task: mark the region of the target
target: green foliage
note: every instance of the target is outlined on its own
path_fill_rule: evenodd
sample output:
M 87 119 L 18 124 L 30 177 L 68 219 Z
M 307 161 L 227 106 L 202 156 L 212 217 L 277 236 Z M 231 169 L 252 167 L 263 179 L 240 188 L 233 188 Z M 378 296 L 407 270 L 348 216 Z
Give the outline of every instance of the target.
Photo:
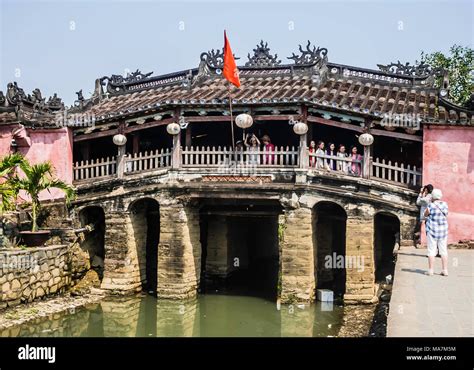
M 58 179 L 54 178 L 54 168 L 50 162 L 44 162 L 32 165 L 19 153 L 4 156 L 0 161 L 0 178 L 2 179 L 0 183 L 0 212 L 14 208 L 17 195 L 20 190 L 24 191 L 31 197 L 32 215 L 32 231 L 37 231 L 37 226 L 38 212 L 40 208 L 39 193 L 45 190 L 50 191 L 50 189 L 55 188 L 62 190 L 65 194 L 65 198 L 67 205 L 75 196 L 75 192 L 73 187 Z M 23 173 L 19 176 L 16 168 L 20 168 Z
M 0 159 L 0 213 L 10 210 L 14 209 L 16 199 L 18 191 L 13 185 L 11 180 L 16 171 L 17 167 L 21 165 L 25 161 L 22 155 L 17 153 L 7 155 Z
M 421 61 L 428 64 L 434 69 L 441 68 L 448 72 L 449 87 L 449 99 L 459 105 L 464 105 L 470 100 L 471 96 L 474 92 L 474 50 L 468 47 L 463 47 L 459 45 L 453 45 L 450 49 L 450 55 L 446 55 L 439 51 L 427 54 L 423 51 L 421 55 Z M 442 87 L 443 78 L 439 76 L 436 80 L 436 87 Z
M 55 188 L 62 190 L 65 194 L 66 204 L 69 204 L 71 200 L 75 198 L 75 192 L 73 187 L 66 183 L 53 177 L 54 173 L 54 168 L 50 162 L 44 162 L 32 165 L 25 160 L 19 165 L 24 175 L 25 176 L 16 176 L 10 180 L 15 188 L 15 189 L 24 191 L 31 197 L 32 213 L 32 231 L 36 231 L 38 227 L 37 223 L 38 215 L 40 208 L 39 193 L 45 190 L 49 191 L 50 189 Z

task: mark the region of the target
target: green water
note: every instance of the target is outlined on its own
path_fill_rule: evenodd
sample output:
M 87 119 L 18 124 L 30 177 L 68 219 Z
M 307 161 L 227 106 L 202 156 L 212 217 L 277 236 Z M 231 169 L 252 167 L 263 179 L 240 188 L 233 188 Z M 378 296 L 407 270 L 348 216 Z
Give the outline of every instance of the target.
M 190 302 L 180 302 L 156 299 L 152 296 L 142 294 L 137 296 L 117 298 L 108 298 L 99 303 L 25 324 L 0 333 L 1 336 L 34 337 L 212 337 L 220 336 L 237 337 L 323 336 L 336 336 L 342 322 L 343 308 L 337 305 L 316 303 L 312 305 L 278 305 L 270 300 L 259 297 L 232 295 L 202 294 L 197 300 Z

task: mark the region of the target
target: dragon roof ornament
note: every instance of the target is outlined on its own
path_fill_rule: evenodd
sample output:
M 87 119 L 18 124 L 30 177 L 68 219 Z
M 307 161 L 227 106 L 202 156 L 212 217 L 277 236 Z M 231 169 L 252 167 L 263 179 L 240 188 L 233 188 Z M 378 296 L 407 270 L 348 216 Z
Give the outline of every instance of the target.
M 206 62 L 207 66 L 208 66 L 215 69 L 222 69 L 224 64 L 224 52 L 223 48 L 221 49 L 212 49 L 207 52 L 203 52 L 200 57 L 200 61 Z M 238 60 L 241 58 L 234 56 L 234 60 Z
M 17 82 L 12 82 L 7 85 L 6 95 L 0 91 L 0 110 L 10 110 L 16 107 L 27 107 L 35 111 L 55 111 L 63 109 L 64 105 L 61 99 L 57 95 L 56 93 L 47 100 L 42 95 L 41 91 L 37 88 L 32 91 L 32 94 L 25 94 L 24 90 L 18 86 Z
M 299 49 L 300 55 L 296 55 L 294 52 L 290 57 L 287 57 L 287 59 L 293 60 L 295 65 L 300 66 L 307 66 L 316 64 L 321 63 L 327 63 L 327 56 L 328 52 L 327 48 L 322 48 L 314 46 L 314 44 L 311 48 L 311 43 L 308 39 L 306 46 L 306 50 L 305 51 L 301 45 L 299 45 Z
M 281 60 L 278 60 L 278 54 L 272 55 L 270 53 L 270 48 L 268 48 L 268 43 L 261 40 L 254 50 L 253 48 L 254 55 L 252 57 L 248 52 L 248 57 L 249 61 L 245 65 L 245 67 L 259 68 L 266 67 L 273 67 L 281 65 Z
M 404 64 L 399 61 L 396 63 L 391 63 L 386 65 L 378 64 L 379 70 L 386 73 L 396 74 L 409 77 L 427 77 L 434 74 L 437 75 L 441 75 L 444 71 L 441 69 L 434 69 L 429 65 L 423 61 L 419 63 L 417 60 L 414 65 L 410 65 L 408 62 Z

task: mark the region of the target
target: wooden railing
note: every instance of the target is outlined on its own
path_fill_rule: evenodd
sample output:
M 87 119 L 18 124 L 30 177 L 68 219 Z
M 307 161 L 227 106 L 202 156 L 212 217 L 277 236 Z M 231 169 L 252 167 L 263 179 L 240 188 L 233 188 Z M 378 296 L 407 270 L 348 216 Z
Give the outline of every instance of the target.
M 238 170 L 246 171 L 250 168 L 301 169 L 315 169 L 355 176 L 359 176 L 411 187 L 421 185 L 421 169 L 400 163 L 382 160 L 376 158 L 364 166 L 364 158 L 354 160 L 350 157 L 331 156 L 305 152 L 298 147 L 275 147 L 273 151 L 262 149 L 252 150 L 248 148 L 234 151 L 231 147 L 200 147 L 170 148 L 115 157 L 76 162 L 73 167 L 74 181 L 81 181 L 105 178 L 115 176 L 119 178 L 131 174 L 169 168 L 175 170 L 193 168 L 202 169 L 206 168 L 229 171 Z M 329 164 L 336 163 L 336 170 Z
M 182 149 L 182 158 L 181 167 L 199 167 L 208 168 L 224 166 L 231 164 L 236 164 L 263 167 L 297 167 L 299 164 L 299 152 L 297 147 L 288 147 L 276 147 L 271 151 L 263 149 L 258 149 L 234 150 L 230 147 L 187 147 Z
M 398 164 L 396 161 L 393 165 L 391 161 L 380 160 L 376 158 L 372 161 L 371 168 L 371 177 L 373 177 L 384 181 L 393 182 L 398 184 L 400 183 L 413 186 L 421 186 L 421 180 L 422 172 L 417 170 L 416 166 L 412 166 L 408 165 L 406 166 L 402 163 Z
M 145 171 L 149 171 L 161 168 L 166 168 L 171 167 L 171 149 L 167 148 L 168 149 L 155 150 L 155 151 L 135 153 L 132 155 L 128 155 L 125 159 L 125 163 L 124 170 L 125 174 L 127 174 Z
M 104 178 L 108 177 L 113 176 L 117 173 L 117 162 L 115 157 L 109 157 L 105 158 L 95 159 L 77 162 L 73 165 L 73 169 L 74 181 L 79 181 L 93 179 Z
M 309 154 L 309 168 L 314 169 L 330 171 L 336 171 L 344 174 L 356 176 L 362 176 L 363 164 L 363 159 L 357 160 L 350 157 L 342 157 L 338 156 L 315 154 L 317 153 L 313 152 Z M 333 169 L 333 164 L 335 165 L 336 169 Z

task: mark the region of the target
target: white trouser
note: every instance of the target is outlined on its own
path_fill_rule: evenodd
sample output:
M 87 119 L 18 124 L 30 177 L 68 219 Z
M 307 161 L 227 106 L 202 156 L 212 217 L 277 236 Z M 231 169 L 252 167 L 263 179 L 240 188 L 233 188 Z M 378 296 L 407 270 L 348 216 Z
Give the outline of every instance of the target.
M 439 254 L 442 256 L 446 256 L 448 255 L 447 246 L 447 237 L 446 237 L 442 239 L 436 239 L 432 237 L 428 232 L 427 234 L 427 242 L 428 256 L 436 256 L 439 249 Z

